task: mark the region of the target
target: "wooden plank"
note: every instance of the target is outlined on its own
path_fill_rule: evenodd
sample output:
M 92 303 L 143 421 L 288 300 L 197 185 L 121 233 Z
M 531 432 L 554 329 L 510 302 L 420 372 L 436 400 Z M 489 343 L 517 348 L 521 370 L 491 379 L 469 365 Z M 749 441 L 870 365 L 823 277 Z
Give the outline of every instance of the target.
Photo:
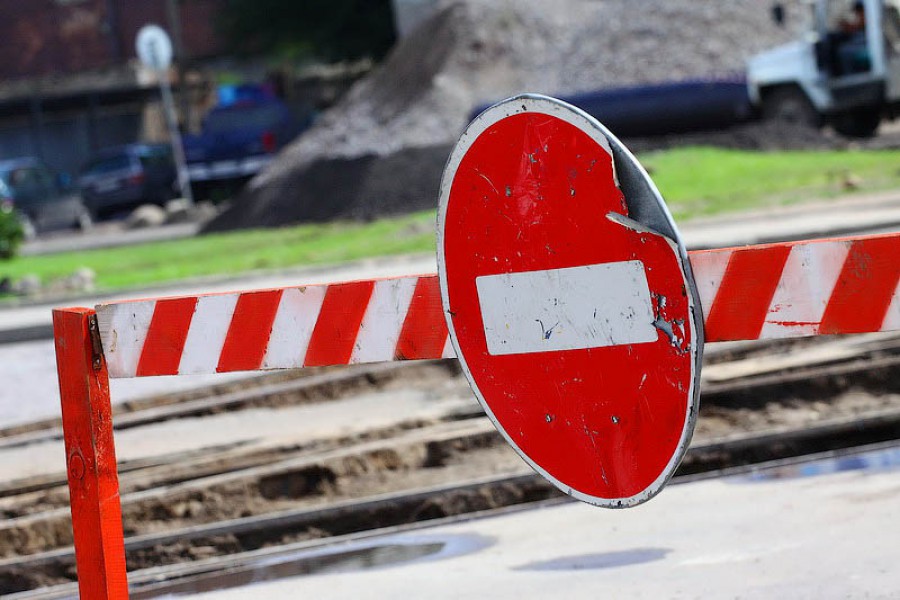
M 53 311 L 54 333 L 62 410 L 66 458 L 80 597 L 92 600 L 123 600 L 128 598 L 123 532 L 115 452 L 113 440 L 108 371 L 99 346 L 96 317 L 93 309 L 73 308 Z

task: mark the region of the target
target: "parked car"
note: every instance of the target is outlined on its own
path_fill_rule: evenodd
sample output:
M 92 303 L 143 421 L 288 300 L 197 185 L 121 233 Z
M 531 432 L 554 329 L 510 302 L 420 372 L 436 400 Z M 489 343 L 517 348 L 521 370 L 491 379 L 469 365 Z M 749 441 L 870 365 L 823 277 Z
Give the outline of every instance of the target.
M 130 144 L 101 151 L 82 168 L 78 183 L 85 205 L 95 218 L 109 215 L 119 211 L 149 203 L 162 205 L 176 196 L 177 174 L 170 146 L 161 144 Z
M 307 115 L 303 121 L 298 121 L 285 104 L 276 98 L 260 97 L 214 107 L 204 118 L 200 135 L 184 135 L 183 142 L 190 180 L 193 186 L 199 187 L 229 180 L 245 180 L 255 175 L 271 162 L 278 151 L 311 124 L 311 115 Z
M 0 203 L 15 210 L 22 223 L 26 238 L 34 237 L 39 232 L 70 227 L 75 227 L 85 230 L 91 227 L 92 219 L 81 198 L 72 188 L 67 176 L 54 174 L 46 165 L 36 158 L 27 157 L 0 161 Z

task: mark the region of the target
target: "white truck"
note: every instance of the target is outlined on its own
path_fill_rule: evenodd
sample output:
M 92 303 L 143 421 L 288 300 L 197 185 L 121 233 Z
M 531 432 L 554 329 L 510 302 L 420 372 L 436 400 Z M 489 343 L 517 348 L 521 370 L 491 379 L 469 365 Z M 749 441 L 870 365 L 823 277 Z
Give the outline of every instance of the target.
M 828 123 L 843 136 L 868 137 L 874 134 L 882 121 L 900 116 L 900 0 L 803 0 L 808 16 L 800 39 L 754 56 L 748 63 L 747 76 L 750 99 L 766 119 L 818 127 Z M 779 3 L 773 6 L 773 18 L 782 25 L 785 21 L 785 6 Z

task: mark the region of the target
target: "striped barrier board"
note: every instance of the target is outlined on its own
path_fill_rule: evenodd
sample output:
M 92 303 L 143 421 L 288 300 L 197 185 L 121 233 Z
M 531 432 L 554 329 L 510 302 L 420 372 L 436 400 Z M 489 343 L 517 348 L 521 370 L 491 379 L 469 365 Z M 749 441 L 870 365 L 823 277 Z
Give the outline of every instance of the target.
M 704 343 L 900 330 L 900 233 L 687 252 L 661 196 L 634 157 L 603 126 L 576 108 L 546 97 L 524 95 L 493 106 L 473 121 L 450 156 L 442 183 L 438 215 L 438 273 L 386 279 L 120 302 L 53 312 L 80 593 L 83 598 L 128 598 L 108 378 L 203 374 L 455 357 L 489 418 L 521 457 L 561 490 L 581 500 L 610 508 L 634 506 L 656 495 L 674 473 L 690 442 L 699 409 L 699 373 Z
M 99 305 L 97 309 L 102 345 L 112 378 L 230 372 L 455 357 L 444 318 L 437 275 L 409 277 L 268 290 L 145 300 Z M 800 242 L 691 252 L 689 256 L 700 297 L 707 342 L 767 339 L 898 330 L 900 321 L 900 234 Z
M 135 377 L 159 375 L 178 375 L 368 363 L 405 359 L 429 359 L 454 357 L 442 311 L 437 277 L 433 275 L 247 292 L 137 301 L 99 306 L 97 312 L 103 346 L 111 377 Z

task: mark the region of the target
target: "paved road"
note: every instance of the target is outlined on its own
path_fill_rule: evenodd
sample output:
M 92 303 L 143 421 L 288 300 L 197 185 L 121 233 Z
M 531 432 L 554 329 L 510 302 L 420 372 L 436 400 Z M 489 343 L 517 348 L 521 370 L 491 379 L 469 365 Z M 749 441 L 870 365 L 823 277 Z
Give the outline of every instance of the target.
M 184 238 L 196 235 L 202 224 L 196 223 L 182 223 L 142 229 L 126 229 L 122 222 L 106 222 L 98 225 L 87 233 L 81 233 L 68 231 L 43 235 L 24 244 L 21 250 L 21 255 L 30 256 L 75 251 L 82 251 L 101 248 L 108 248 Z
M 0 428 L 60 416 L 58 384 L 56 377 L 55 355 L 52 339 L 14 344 L 0 345 L 0 379 L 5 383 L 0 389 Z M 111 381 L 111 396 L 114 404 L 152 395 L 204 386 L 248 375 L 239 375 L 220 375 L 167 378 L 160 377 L 126 380 Z
M 900 230 L 900 190 L 896 190 L 823 202 L 806 203 L 771 209 L 753 211 L 692 220 L 681 225 L 681 232 L 689 249 L 704 249 L 839 236 L 845 235 L 875 233 Z
M 319 598 L 479 598 L 506 599 L 687 598 L 796 599 L 897 598 L 900 587 L 900 544 L 896 543 L 900 516 L 900 447 L 883 453 L 766 472 L 753 477 L 739 477 L 673 486 L 644 506 L 622 511 L 611 511 L 580 504 L 570 504 L 368 540 L 363 544 L 340 545 L 318 552 L 266 558 L 249 580 L 255 585 L 188 596 L 193 600 L 219 600 Z M 311 569 L 314 575 L 261 583 L 277 568 L 283 576 Z M 208 585 L 228 584 L 230 578 L 222 576 Z

